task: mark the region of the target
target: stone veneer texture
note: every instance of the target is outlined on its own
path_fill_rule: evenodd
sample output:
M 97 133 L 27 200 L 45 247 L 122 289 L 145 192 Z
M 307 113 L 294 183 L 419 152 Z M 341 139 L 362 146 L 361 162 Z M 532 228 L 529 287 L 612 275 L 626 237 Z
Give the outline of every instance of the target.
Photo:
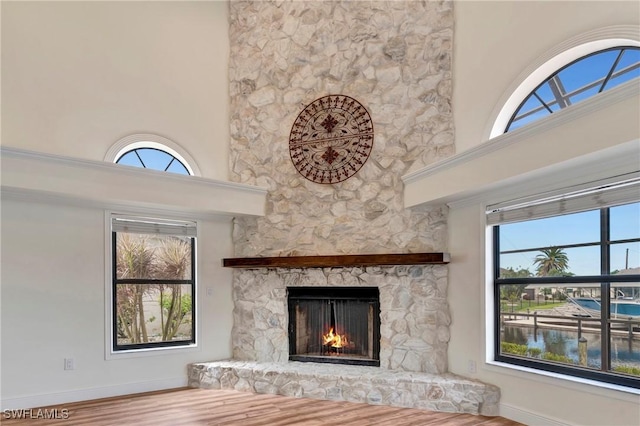
M 453 1 L 230 1 L 230 179 L 268 188 L 265 217 L 241 217 L 234 219 L 233 240 L 236 257 L 446 251 L 446 207 L 404 209 L 402 175 L 454 154 L 451 102 L 451 67 L 453 24 Z M 286 287 L 294 285 L 380 285 L 382 326 L 381 367 L 430 372 L 445 372 L 449 317 L 446 300 L 447 266 L 424 266 L 406 270 L 400 268 L 315 270 L 234 270 L 234 356 L 241 360 L 285 361 L 287 348 Z M 375 134 L 371 156 L 356 175 L 341 183 L 331 185 L 312 183 L 297 172 L 290 159 L 288 141 L 291 127 L 300 111 L 315 99 L 331 94 L 342 94 L 355 98 L 370 111 Z
M 292 362 L 287 364 L 275 363 L 258 363 L 234 361 L 218 361 L 206 363 L 196 363 L 188 365 L 188 383 L 190 387 L 213 389 L 234 389 L 239 391 L 276 394 L 294 397 L 303 397 L 415 408 L 439 411 L 487 415 L 492 416 L 498 415 L 500 392 L 498 387 L 451 374 L 432 375 L 424 373 L 390 372 L 385 370 L 359 366 L 341 366 Z
M 451 67 L 453 24 L 453 2 L 429 1 L 308 1 L 230 1 L 230 178 L 235 181 L 267 187 L 266 217 L 235 219 L 233 232 L 234 248 L 236 256 L 271 256 L 439 251 L 446 250 L 446 210 L 442 208 L 404 209 L 402 175 L 454 153 L 451 105 Z M 346 181 L 333 185 L 313 183 L 299 174 L 292 164 L 288 144 L 291 127 L 300 111 L 314 100 L 330 94 L 343 94 L 355 98 L 369 110 L 373 123 L 375 135 L 371 156 L 357 174 Z

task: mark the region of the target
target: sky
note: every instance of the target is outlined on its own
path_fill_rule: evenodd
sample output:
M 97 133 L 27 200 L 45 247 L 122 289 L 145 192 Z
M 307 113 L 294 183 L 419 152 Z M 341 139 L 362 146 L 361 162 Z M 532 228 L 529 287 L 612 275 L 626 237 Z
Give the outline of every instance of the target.
M 117 161 L 118 164 L 131 165 L 129 166 L 143 167 L 151 169 L 171 172 L 180 174 L 189 175 L 188 171 L 182 163 L 170 154 L 153 148 L 139 148 L 128 152 L 121 156 Z
M 530 248 L 545 247 L 595 242 L 599 241 L 600 217 L 599 210 L 503 225 L 501 226 L 500 251 L 506 251 Z M 612 241 L 636 238 L 640 240 L 640 202 L 610 208 L 610 237 Z M 577 275 L 600 275 L 600 259 L 599 246 L 564 249 L 569 261 L 569 271 Z M 628 249 L 628 268 L 640 268 L 640 241 L 614 244 L 611 248 L 611 271 L 625 269 Z M 540 251 L 501 255 L 501 268 L 527 269 L 535 274 L 534 258 Z
M 596 95 L 600 91 L 601 87 L 612 68 L 613 72 L 602 91 L 608 90 L 640 76 L 640 48 L 626 49 L 620 56 L 620 49 L 604 51 L 590 55 L 571 64 L 557 73 L 559 83 L 564 94 L 568 94 L 568 104 L 573 104 Z M 517 116 L 525 114 L 522 118 L 517 119 L 510 125 L 509 130 L 513 130 L 549 115 L 549 111 L 543 107 L 540 100 L 544 101 L 553 112 L 559 111 L 562 107 L 554 100 L 556 99 L 549 84 L 543 84 L 534 91 L 538 97 L 533 95 L 526 98 L 524 103 L 518 111 Z

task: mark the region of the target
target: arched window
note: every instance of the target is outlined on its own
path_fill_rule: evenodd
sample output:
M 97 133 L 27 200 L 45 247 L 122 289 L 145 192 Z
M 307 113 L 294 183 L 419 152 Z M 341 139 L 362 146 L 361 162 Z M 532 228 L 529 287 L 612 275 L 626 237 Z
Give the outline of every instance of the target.
M 557 73 L 564 88 L 564 96 L 571 94 L 577 99 L 568 99 L 571 104 L 595 96 L 613 68 L 612 72 L 603 88 L 603 92 L 639 76 L 639 56 L 640 42 L 636 25 L 617 25 L 608 27 L 597 28 L 562 41 L 535 59 L 510 83 L 496 103 L 482 138 L 491 139 L 522 127 L 561 110 L 559 105 L 548 105 L 548 109 L 533 95 L 538 89 L 542 89 L 538 95 L 546 102 L 554 102 L 555 96 L 549 98 L 548 93 L 551 89 L 548 83 Z M 571 73 L 579 75 L 579 81 L 569 83 L 565 80 Z M 576 95 L 572 92 L 594 83 L 594 87 L 586 88 Z M 619 59 L 617 55 L 624 49 Z M 600 61 L 600 66 L 594 65 Z
M 199 171 L 195 162 L 188 153 L 182 149 L 179 145 L 168 139 L 157 135 L 147 134 L 134 134 L 126 137 L 118 141 L 110 148 L 105 157 L 105 161 L 113 162 L 119 164 L 168 172 L 185 175 L 200 175 Z
M 116 161 L 116 163 L 170 172 L 187 175 L 191 174 L 183 163 L 173 155 L 159 148 L 141 147 L 143 148 L 135 148 L 128 151 L 121 155 Z
M 507 124 L 504 133 L 514 130 L 597 94 L 640 76 L 640 48 L 635 46 L 620 46 L 597 51 L 581 57 L 561 67 L 542 82 L 530 93 L 523 100 L 512 115 Z

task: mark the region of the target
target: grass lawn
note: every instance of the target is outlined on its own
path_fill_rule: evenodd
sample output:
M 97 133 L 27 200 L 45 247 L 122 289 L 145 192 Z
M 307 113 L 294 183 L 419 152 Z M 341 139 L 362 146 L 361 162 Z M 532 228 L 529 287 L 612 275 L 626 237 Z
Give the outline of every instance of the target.
M 561 306 L 567 303 L 566 301 L 559 301 L 557 302 L 549 302 L 541 304 L 533 303 L 529 306 L 528 302 L 523 302 L 521 307 L 518 303 L 518 305 L 513 307 L 513 312 L 515 313 L 522 312 L 526 313 L 528 308 L 530 312 L 536 311 L 549 310 Z M 503 312 L 511 312 L 511 306 L 507 305 L 503 307 Z

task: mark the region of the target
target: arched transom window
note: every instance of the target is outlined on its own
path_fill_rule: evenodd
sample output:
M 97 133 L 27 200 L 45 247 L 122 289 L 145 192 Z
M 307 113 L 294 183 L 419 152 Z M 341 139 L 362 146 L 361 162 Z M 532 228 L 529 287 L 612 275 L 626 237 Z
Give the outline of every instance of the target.
M 150 134 L 134 134 L 119 140 L 110 148 L 105 157 L 105 161 L 113 162 L 119 164 L 185 175 L 192 175 L 199 176 L 200 172 L 195 161 L 184 149 L 174 142 L 161 136 Z
M 181 174 L 190 175 L 189 171 L 183 163 L 173 155 L 164 150 L 157 148 L 143 147 L 129 150 L 120 156 L 115 163 L 128 165 Z
M 506 126 L 504 133 L 514 130 L 588 98 L 626 82 L 640 77 L 640 48 L 635 46 L 621 46 L 598 51 L 579 58 L 569 63 L 556 71 L 534 89 L 520 104 L 511 117 Z

